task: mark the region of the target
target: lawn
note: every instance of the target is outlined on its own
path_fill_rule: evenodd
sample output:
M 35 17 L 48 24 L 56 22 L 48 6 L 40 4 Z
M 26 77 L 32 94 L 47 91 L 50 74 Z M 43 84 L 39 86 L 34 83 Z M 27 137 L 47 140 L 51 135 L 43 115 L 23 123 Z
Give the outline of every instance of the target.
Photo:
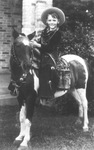
M 31 134 L 32 132 L 32 137 L 30 141 L 28 150 L 94 150 L 94 139 L 93 135 L 94 123 L 94 118 L 89 116 L 89 122 L 90 120 L 89 127 L 90 127 L 89 132 L 84 133 L 82 130 L 82 126 L 80 125 L 76 125 L 75 122 L 77 118 L 77 116 L 75 115 L 69 114 L 71 115 L 62 115 L 58 113 L 58 115 L 53 109 L 49 108 L 41 107 L 36 107 L 35 110 L 33 119 L 32 123 Z M 19 126 L 16 113 L 18 112 L 18 106 L 3 106 L 1 107 L 0 108 L 0 150 L 17 150 L 17 148 L 14 144 L 13 146 L 13 142 L 16 136 L 18 135 L 19 131 Z

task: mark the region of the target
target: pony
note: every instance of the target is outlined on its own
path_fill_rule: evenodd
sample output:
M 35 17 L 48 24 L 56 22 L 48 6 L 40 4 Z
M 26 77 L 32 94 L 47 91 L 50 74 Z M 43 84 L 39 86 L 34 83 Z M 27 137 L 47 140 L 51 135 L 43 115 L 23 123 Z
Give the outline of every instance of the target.
M 15 138 L 15 142 L 13 143 L 19 143 L 19 147 L 27 147 L 30 140 L 31 134 L 30 136 L 30 131 L 32 123 L 32 119 L 34 111 L 35 104 L 37 97 L 41 98 L 45 97 L 46 98 L 56 98 L 60 97 L 69 92 L 72 94 L 78 103 L 79 109 L 79 118 L 81 122 L 83 117 L 83 131 L 88 131 L 88 126 L 89 122 L 88 117 L 88 103 L 86 95 L 87 84 L 88 80 L 88 76 L 89 76 L 87 64 L 85 60 L 79 56 L 71 54 L 64 55 L 59 58 L 58 57 L 57 63 L 55 60 L 53 56 L 49 54 L 45 55 L 41 67 L 40 71 L 34 67 L 33 62 L 35 48 L 32 48 L 32 44 L 31 40 L 34 36 L 35 34 L 34 33 L 30 35 L 19 34 L 15 29 L 13 33 L 14 41 L 11 50 L 10 62 L 11 74 L 11 81 L 9 85 L 9 90 L 13 93 L 14 89 L 18 89 L 18 92 L 17 97 L 19 105 L 20 111 L 19 115 L 20 127 L 20 131 L 19 135 Z

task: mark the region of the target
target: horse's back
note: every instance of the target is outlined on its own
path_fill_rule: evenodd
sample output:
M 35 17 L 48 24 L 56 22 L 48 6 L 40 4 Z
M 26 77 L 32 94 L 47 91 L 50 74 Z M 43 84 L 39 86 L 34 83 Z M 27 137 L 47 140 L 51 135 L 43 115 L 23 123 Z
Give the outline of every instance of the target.
M 63 55 L 62 58 L 64 58 L 67 62 L 72 63 L 70 62 L 76 61 L 83 66 L 84 69 L 86 73 L 88 79 L 88 68 L 87 64 L 85 60 L 79 56 L 72 54 L 66 54 L 68 55 Z
M 70 69 L 72 73 L 72 80 L 73 86 L 74 84 L 76 88 L 85 88 L 87 83 L 88 77 L 88 68 L 85 60 L 79 56 L 70 54 L 67 55 L 62 56 L 62 58 L 64 58 L 70 65 Z
M 64 58 L 67 62 L 71 62 L 71 61 L 75 60 L 79 62 L 83 65 L 85 64 L 85 60 L 81 57 L 77 55 L 71 54 L 66 54 L 68 55 L 63 55 L 62 58 Z

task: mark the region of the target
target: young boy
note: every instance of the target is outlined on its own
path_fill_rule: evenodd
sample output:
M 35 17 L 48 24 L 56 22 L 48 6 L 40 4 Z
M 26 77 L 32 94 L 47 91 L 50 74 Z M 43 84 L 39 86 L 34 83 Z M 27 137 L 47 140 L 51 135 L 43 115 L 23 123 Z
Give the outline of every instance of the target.
M 33 47 L 35 47 L 39 48 L 41 55 L 46 53 L 50 53 L 51 54 L 55 56 L 53 57 L 57 57 L 57 56 L 59 52 L 59 47 L 61 39 L 61 32 L 59 28 L 65 21 L 65 16 L 63 12 L 63 11 L 58 8 L 54 7 L 50 8 L 49 8 L 44 11 L 43 12 L 41 16 L 41 20 L 46 26 L 44 30 L 43 30 L 39 41 L 38 42 L 34 41 L 33 41 L 32 45 L 33 43 Z

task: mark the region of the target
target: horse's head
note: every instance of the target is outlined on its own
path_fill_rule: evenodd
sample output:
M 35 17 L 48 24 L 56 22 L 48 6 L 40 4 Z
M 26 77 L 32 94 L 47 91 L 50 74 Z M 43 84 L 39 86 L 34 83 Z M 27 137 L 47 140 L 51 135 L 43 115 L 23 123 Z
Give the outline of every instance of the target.
M 31 57 L 33 52 L 31 48 L 30 41 L 34 36 L 35 34 L 35 32 L 27 36 L 25 34 L 19 33 L 15 30 L 13 30 L 13 36 L 14 40 L 11 50 L 10 64 L 11 72 L 11 78 L 13 82 L 14 85 L 14 82 L 18 83 L 20 79 L 23 75 L 23 74 L 27 74 L 28 73 L 30 69 L 32 64 L 31 61 Z M 13 87 L 12 88 L 13 90 Z
M 14 29 L 13 33 L 14 41 L 12 49 L 12 52 L 14 56 L 14 58 L 17 62 L 22 68 L 24 72 L 25 70 L 25 72 L 29 70 L 31 66 L 31 59 L 32 53 L 30 41 L 32 37 L 33 38 L 35 34 L 34 33 L 30 35 L 26 36 L 25 34 L 20 33 L 20 34 L 16 31 Z

